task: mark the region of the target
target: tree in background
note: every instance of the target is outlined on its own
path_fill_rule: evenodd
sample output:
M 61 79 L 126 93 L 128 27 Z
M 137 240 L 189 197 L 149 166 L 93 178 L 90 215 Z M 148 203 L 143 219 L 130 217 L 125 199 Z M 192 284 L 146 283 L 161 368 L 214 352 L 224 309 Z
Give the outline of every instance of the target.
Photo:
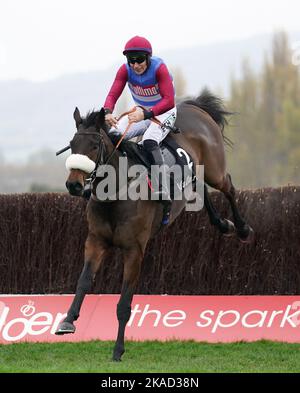
M 230 169 L 238 187 L 250 188 L 264 186 L 276 186 L 300 182 L 300 78 L 299 69 L 292 62 L 292 55 L 287 36 L 284 32 L 277 32 L 273 37 L 271 57 L 266 55 L 262 72 L 257 75 L 253 74 L 249 61 L 245 60 L 242 66 L 242 80 L 231 79 L 231 92 L 228 107 L 238 113 L 233 122 L 233 126 L 226 131 L 235 144 L 233 151 L 227 155 Z
M 258 127 L 258 121 L 257 117 L 258 107 L 258 81 L 251 68 L 248 60 L 244 60 L 242 67 L 242 77 L 241 81 L 232 80 L 231 85 L 231 98 L 227 106 L 237 113 L 230 121 L 231 126 L 226 129 L 227 136 L 235 143 L 232 150 L 227 153 L 229 167 L 237 186 L 244 186 L 253 185 L 257 180 L 257 170 L 260 165 L 257 159 L 254 161 L 254 155 L 258 156 L 258 150 L 262 145 L 260 141 L 261 136 Z

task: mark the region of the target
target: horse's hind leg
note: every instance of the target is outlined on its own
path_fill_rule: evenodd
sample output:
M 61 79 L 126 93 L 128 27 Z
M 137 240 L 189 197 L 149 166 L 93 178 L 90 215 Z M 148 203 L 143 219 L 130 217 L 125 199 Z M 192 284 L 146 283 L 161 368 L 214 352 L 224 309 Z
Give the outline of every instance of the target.
M 222 233 L 226 236 L 230 236 L 235 232 L 235 228 L 233 223 L 229 220 L 225 219 L 222 219 L 219 214 L 214 207 L 212 203 L 207 189 L 207 185 L 205 183 L 204 186 L 204 204 L 207 210 L 209 216 L 210 222 L 212 225 L 217 226 L 221 233 Z
M 231 180 L 231 176 L 227 173 L 224 183 L 220 189 L 224 194 L 228 200 L 230 204 L 232 210 L 234 223 L 239 237 L 242 242 L 246 243 L 250 243 L 253 241 L 254 233 L 253 229 L 249 226 L 241 216 L 236 203 L 235 198 L 235 189 L 233 185 Z
M 141 264 L 143 257 L 140 247 L 124 250 L 124 269 L 122 289 L 120 298 L 117 307 L 117 316 L 119 324 L 118 331 L 117 339 L 115 343 L 113 354 L 113 361 L 121 361 L 121 358 L 125 351 L 124 343 L 125 329 L 127 323 L 130 317 L 131 313 L 131 306 L 132 300 L 137 284 L 139 276 Z
M 89 235 L 86 241 L 85 246 L 85 261 L 84 266 L 77 284 L 76 293 L 72 303 L 69 309 L 66 317 L 63 322 L 60 323 L 55 333 L 55 334 L 59 335 L 71 333 L 75 333 L 75 327 L 73 322 L 78 319 L 80 311 L 81 306 L 84 299 L 85 295 L 91 291 L 93 281 L 102 261 L 107 250 L 104 246 L 102 242 L 93 235 Z

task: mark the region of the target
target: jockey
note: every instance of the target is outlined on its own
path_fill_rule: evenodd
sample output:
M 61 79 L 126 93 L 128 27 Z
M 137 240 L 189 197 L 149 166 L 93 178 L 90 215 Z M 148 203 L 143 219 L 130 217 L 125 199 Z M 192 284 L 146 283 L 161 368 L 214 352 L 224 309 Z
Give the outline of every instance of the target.
M 126 43 L 123 53 L 128 61 L 120 67 L 103 106 L 105 110 L 105 117 L 106 123 L 110 126 L 109 135 L 114 142 L 126 131 L 129 121 L 134 122 L 130 127 L 124 139 L 130 139 L 139 135 L 143 135 L 142 142 L 144 149 L 150 154 L 152 165 L 159 165 L 162 176 L 161 183 L 159 180 L 159 174 L 156 170 L 156 179 L 153 179 L 159 187 L 153 189 L 159 200 L 165 201 L 165 206 L 171 202 L 168 190 L 166 186 L 166 176 L 159 144 L 167 135 L 170 129 L 169 127 L 174 125 L 176 118 L 175 93 L 172 78 L 163 60 L 152 55 L 152 47 L 149 41 L 145 37 L 135 36 Z M 119 122 L 112 114 L 116 103 L 124 89 L 127 82 L 133 99 L 137 106 L 135 110 L 126 116 L 122 117 Z M 161 126 L 150 120 L 155 117 L 163 124 Z

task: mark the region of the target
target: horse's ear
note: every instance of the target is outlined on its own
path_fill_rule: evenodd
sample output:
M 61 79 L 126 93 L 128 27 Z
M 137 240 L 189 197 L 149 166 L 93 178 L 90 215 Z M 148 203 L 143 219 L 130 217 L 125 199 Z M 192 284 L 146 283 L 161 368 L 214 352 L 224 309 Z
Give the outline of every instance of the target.
M 101 109 L 98 114 L 96 118 L 96 128 L 99 129 L 102 127 L 105 122 L 105 113 L 104 108 L 101 108 Z
M 73 116 L 76 123 L 76 127 L 80 126 L 78 125 L 81 124 L 82 120 L 79 109 L 76 106 Z

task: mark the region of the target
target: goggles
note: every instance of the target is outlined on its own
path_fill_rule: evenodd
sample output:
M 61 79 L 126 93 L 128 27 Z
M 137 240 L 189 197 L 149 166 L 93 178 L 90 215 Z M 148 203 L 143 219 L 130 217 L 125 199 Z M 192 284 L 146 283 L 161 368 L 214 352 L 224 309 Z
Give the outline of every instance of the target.
M 137 63 L 140 64 L 144 62 L 146 60 L 147 56 L 148 55 L 137 55 L 139 56 L 128 55 L 127 58 L 129 64 L 133 64 Z

